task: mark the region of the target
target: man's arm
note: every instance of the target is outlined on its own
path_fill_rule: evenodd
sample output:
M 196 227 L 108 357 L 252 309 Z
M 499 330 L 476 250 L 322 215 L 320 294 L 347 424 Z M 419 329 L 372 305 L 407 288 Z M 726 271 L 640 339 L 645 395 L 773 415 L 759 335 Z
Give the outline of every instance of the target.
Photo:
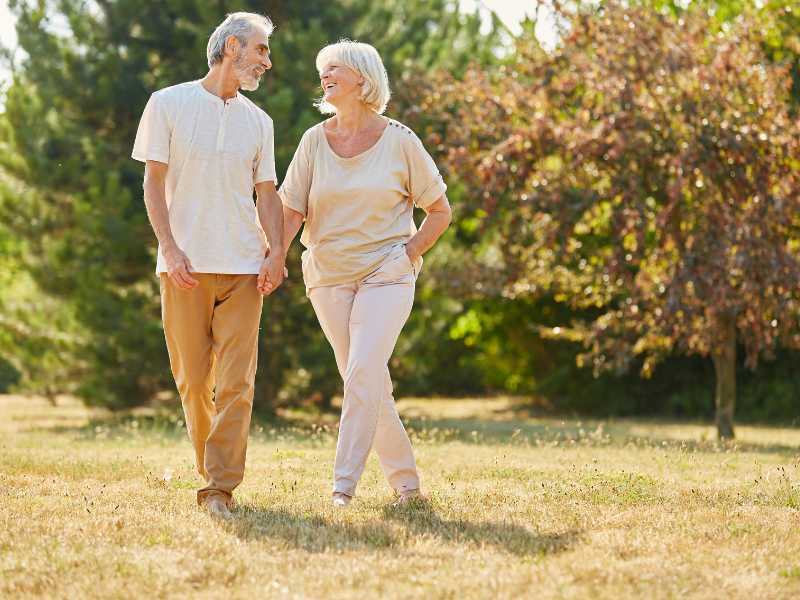
M 257 197 L 257 212 L 260 224 L 266 235 L 270 249 L 262 264 L 259 274 L 257 283 L 259 291 L 265 295 L 269 295 L 280 286 L 284 278 L 285 250 L 283 240 L 283 234 L 284 224 L 282 203 L 275 187 L 275 183 L 271 181 L 260 182 L 255 186 Z
M 165 191 L 166 178 L 168 165 L 162 162 L 147 159 L 145 166 L 144 187 L 144 199 L 149 220 L 152 228 L 159 242 L 166 264 L 169 276 L 183 289 L 192 289 L 199 283 L 191 274 L 193 268 L 188 258 L 177 245 L 171 231 Z

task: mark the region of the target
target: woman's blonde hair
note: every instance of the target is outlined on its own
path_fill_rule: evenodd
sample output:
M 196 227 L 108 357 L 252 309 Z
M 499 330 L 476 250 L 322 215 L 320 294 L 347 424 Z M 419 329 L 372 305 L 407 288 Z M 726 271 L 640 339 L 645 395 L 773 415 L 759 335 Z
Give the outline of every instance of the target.
M 357 72 L 364 80 L 361 97 L 362 101 L 371 109 L 380 115 L 384 112 L 391 96 L 386 70 L 379 54 L 375 48 L 368 44 L 345 39 L 320 49 L 316 59 L 316 67 L 319 72 L 328 64 L 334 63 L 346 66 Z M 337 109 L 321 97 L 314 105 L 324 114 L 334 114 Z

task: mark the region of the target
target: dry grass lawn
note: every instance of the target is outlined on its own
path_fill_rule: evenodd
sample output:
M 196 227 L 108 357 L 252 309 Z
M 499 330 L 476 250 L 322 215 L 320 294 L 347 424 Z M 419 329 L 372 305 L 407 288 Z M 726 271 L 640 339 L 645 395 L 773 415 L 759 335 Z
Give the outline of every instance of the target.
M 566 421 L 528 417 L 509 400 L 401 401 L 401 413 L 410 425 L 429 504 L 400 510 L 390 508 L 392 498 L 373 457 L 351 508 L 340 513 L 328 505 L 336 426 L 307 421 L 280 428 L 253 425 L 246 478 L 237 494 L 239 505 L 232 523 L 216 523 L 194 506 L 195 477 L 186 432 L 177 416 L 142 413 L 114 418 L 63 399 L 56 408 L 40 399 L 0 396 L 0 597 L 93 598 L 609 598 L 745 598 L 749 600 L 800 597 L 800 430 L 740 426 L 736 446 L 717 445 L 710 426 L 636 421 Z

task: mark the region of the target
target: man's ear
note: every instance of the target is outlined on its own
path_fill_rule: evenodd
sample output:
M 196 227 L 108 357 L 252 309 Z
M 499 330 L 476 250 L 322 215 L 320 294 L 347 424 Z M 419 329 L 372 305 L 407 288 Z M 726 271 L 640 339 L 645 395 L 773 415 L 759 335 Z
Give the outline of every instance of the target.
M 238 54 L 241 47 L 240 43 L 236 36 L 231 35 L 225 40 L 224 53 L 226 55 L 235 58 Z

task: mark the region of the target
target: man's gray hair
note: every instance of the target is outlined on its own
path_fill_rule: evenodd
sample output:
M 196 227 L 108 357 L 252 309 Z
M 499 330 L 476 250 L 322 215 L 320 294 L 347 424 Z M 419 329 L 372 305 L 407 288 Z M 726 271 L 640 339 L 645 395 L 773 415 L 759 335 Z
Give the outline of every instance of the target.
M 207 47 L 207 58 L 209 68 L 222 62 L 224 55 L 225 42 L 231 36 L 235 36 L 244 47 L 255 28 L 261 27 L 269 38 L 275 28 L 270 18 L 255 13 L 241 12 L 230 13 L 226 18 L 215 30 L 210 36 Z

